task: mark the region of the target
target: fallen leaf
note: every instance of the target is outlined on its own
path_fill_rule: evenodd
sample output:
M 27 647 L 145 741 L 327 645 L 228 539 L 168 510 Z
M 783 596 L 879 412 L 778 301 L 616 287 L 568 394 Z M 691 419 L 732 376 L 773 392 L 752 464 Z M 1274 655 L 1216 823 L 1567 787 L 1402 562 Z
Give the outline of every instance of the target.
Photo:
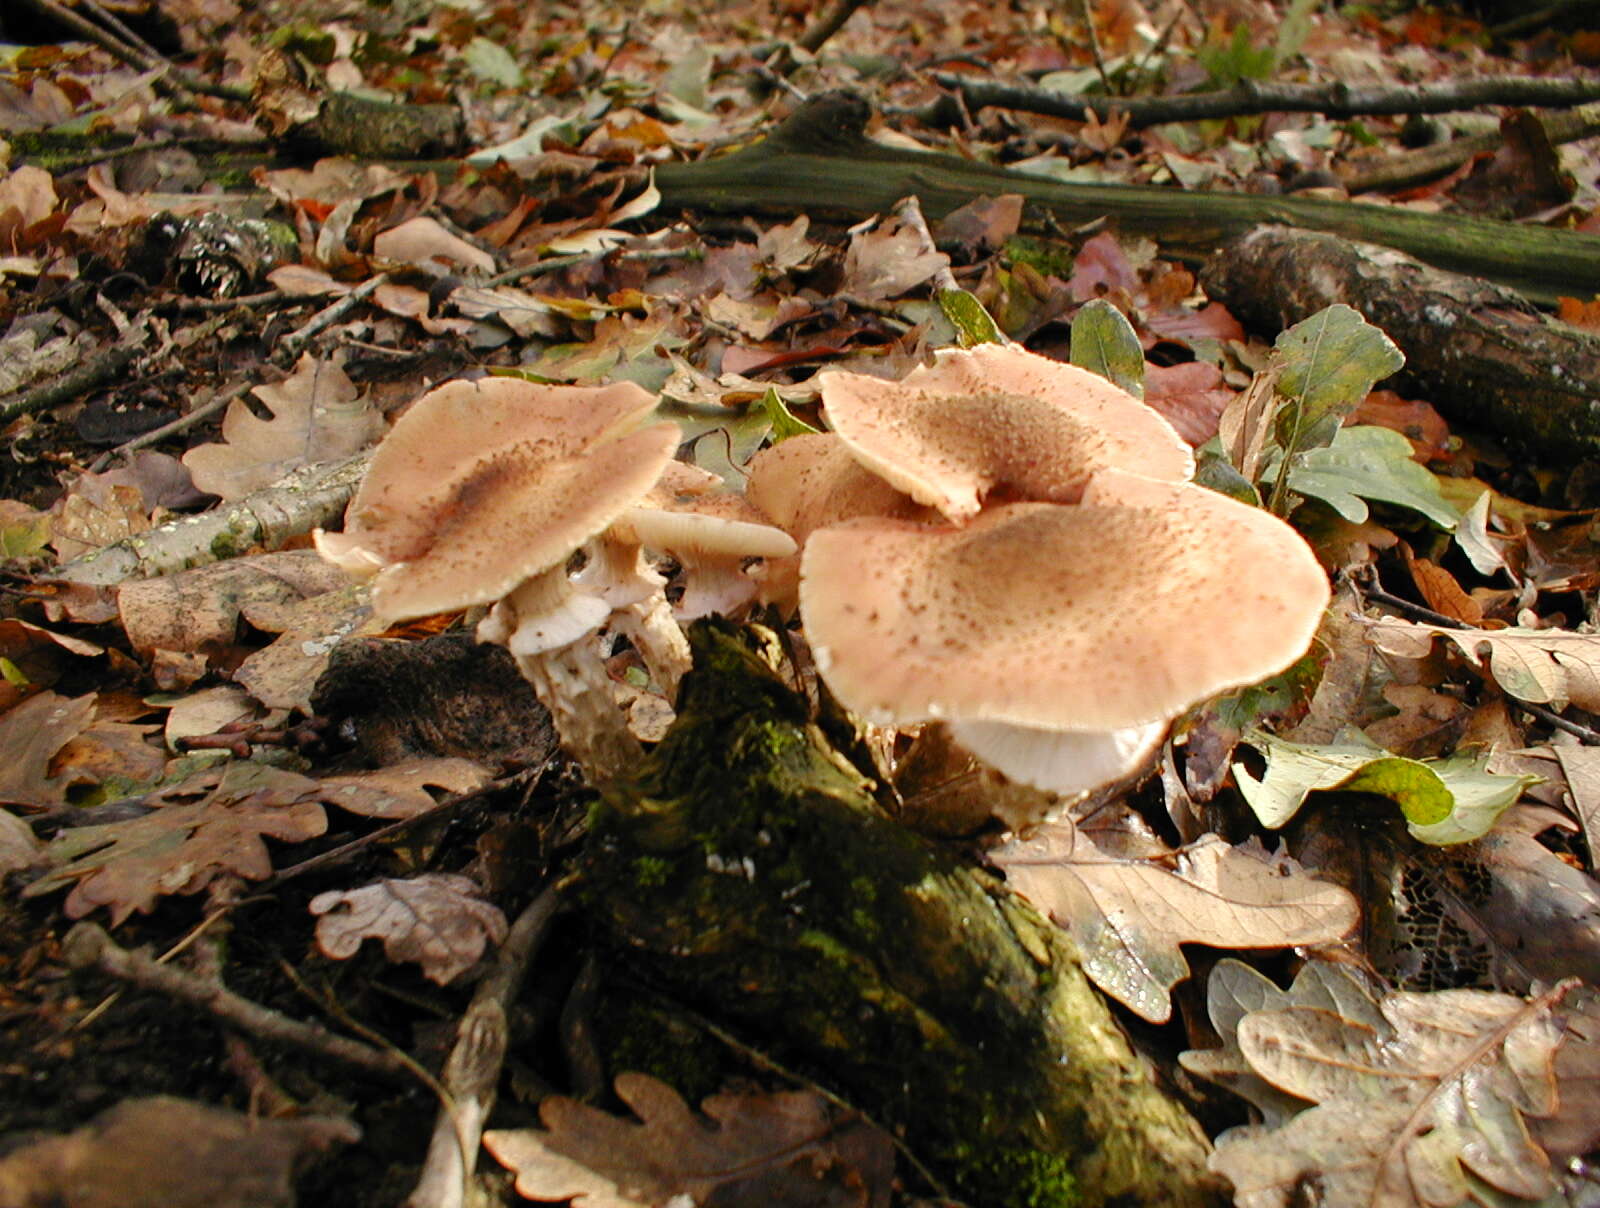
M 1592 1145 L 1600 1127 L 1593 1050 L 1600 1013 L 1594 993 L 1571 981 L 1533 1000 L 1473 990 L 1376 995 L 1350 975 L 1303 972 L 1287 995 L 1271 987 L 1214 998 L 1223 1011 L 1213 1022 L 1228 1043 L 1221 1056 L 1184 1054 L 1186 1068 L 1259 1092 L 1262 1083 L 1286 1098 L 1275 1106 L 1281 1114 L 1295 1098 L 1316 1104 L 1284 1122 L 1234 1128 L 1220 1138 L 1210 1165 L 1234 1184 L 1235 1203 L 1244 1208 L 1289 1208 L 1301 1187 L 1316 1185 L 1320 1204 L 1444 1208 L 1466 1201 L 1502 1202 L 1501 1196 L 1538 1201 L 1557 1192 L 1550 1159 L 1570 1156 L 1566 1149 L 1542 1150 L 1529 1128 L 1551 1122 L 1546 1143 Z M 1267 1005 L 1250 1009 L 1252 996 Z
M 451 794 L 470 792 L 489 782 L 490 776 L 485 768 L 469 759 L 449 757 L 435 757 L 409 760 L 371 771 L 322 778 L 318 799 L 360 816 L 392 820 L 412 817 L 433 808 L 437 802 L 427 789 L 433 787 Z
M 271 419 L 260 419 L 242 399 L 232 402 L 222 423 L 223 442 L 197 446 L 183 456 L 198 488 L 231 501 L 274 483 L 290 471 L 304 465 L 349 457 L 377 439 L 383 430 L 383 419 L 359 393 L 337 360 L 322 361 L 305 354 L 290 377 L 277 384 L 256 386 L 254 393 L 271 414 Z
M 1190 974 L 1179 944 L 1202 943 L 1221 948 L 1275 948 L 1334 941 L 1356 924 L 1360 913 L 1354 899 L 1340 887 L 1313 878 L 1291 860 L 1269 856 L 1260 846 L 1232 847 L 1212 835 L 1181 851 L 1130 859 L 1108 854 L 1070 823 L 1048 823 L 990 853 L 993 861 L 1005 871 L 1009 883 L 1072 935 L 1083 955 L 1083 969 L 1100 987 L 1149 1021 L 1163 1022 L 1170 1016 L 1170 988 Z
M 265 837 L 298 842 L 323 834 L 327 817 L 320 803 L 302 799 L 315 791 L 316 782 L 289 772 L 250 762 L 231 762 L 224 767 L 201 772 L 183 784 L 146 795 L 143 803 L 160 807 L 140 817 L 117 822 L 66 829 L 47 845 L 45 855 L 53 869 L 23 890 L 28 898 L 73 885 L 63 909 L 70 918 L 81 918 L 101 906 L 108 907 L 114 927 L 134 912 L 149 913 L 160 895 L 199 893 L 224 874 L 257 881 L 271 874 L 272 864 Z M 172 805 L 174 799 L 199 793 L 200 800 Z
M 1325 790 L 1372 793 L 1390 798 L 1400 807 L 1412 835 L 1425 843 L 1444 845 L 1480 838 L 1536 778 L 1531 776 L 1499 776 L 1486 771 L 1484 757 L 1460 752 L 1445 759 L 1421 761 L 1396 756 L 1375 745 L 1359 731 L 1347 727 L 1329 744 L 1297 744 L 1257 729 L 1244 740 L 1267 755 L 1267 769 L 1259 781 L 1243 764 L 1234 764 L 1235 779 L 1242 794 L 1263 825 L 1276 830 L 1286 824 L 1302 806 L 1310 792 Z
M 940 269 L 948 267 L 950 258 L 929 246 L 915 229 L 891 219 L 882 226 L 854 233 L 844 258 L 843 275 L 838 290 L 866 303 L 880 302 L 899 297 L 930 278 Z
M 123 1100 L 71 1134 L 45 1138 L 0 1157 L 0 1203 L 17 1206 L 50 1204 L 63 1208 L 277 1208 L 294 1203 L 293 1178 L 309 1157 L 360 1139 L 360 1129 L 347 1120 L 322 1115 L 270 1120 L 169 1096 Z
M 1495 630 L 1441 627 L 1392 618 L 1365 619 L 1371 643 L 1385 653 L 1411 659 L 1426 658 L 1436 637 L 1443 637 L 1454 643 L 1474 666 L 1480 668 L 1486 652 L 1488 673 L 1506 693 L 1523 701 L 1548 705 L 1558 710 L 1570 704 L 1591 713 L 1600 711 L 1600 635 L 1575 633 L 1567 630 L 1517 627 Z
M 635 1123 L 560 1096 L 545 1097 L 538 1110 L 545 1129 L 491 1130 L 482 1136 L 485 1147 L 516 1174 L 516 1190 L 526 1198 L 548 1201 L 572 1199 L 586 1208 L 652 1208 L 672 1202 L 761 1204 L 765 1208 L 877 1208 L 888 1205 L 894 1153 L 887 1136 L 856 1118 L 837 1118 L 825 1099 L 810 1092 L 716 1095 L 702 1102 L 705 1119 L 692 1112 L 673 1088 L 641 1073 L 623 1073 L 614 1080 L 617 1094 L 639 1117 Z
M 26 699 L 0 716 L 0 802 L 43 807 L 60 804 L 71 780 L 50 775 L 50 764 L 60 749 L 89 725 L 95 715 L 95 693 L 70 699 L 46 690 Z
M 443 874 L 427 874 L 404 880 L 385 879 L 354 890 L 323 892 L 312 899 L 308 909 L 318 917 L 316 936 L 319 949 L 332 960 L 352 957 L 366 938 L 381 939 L 389 961 L 419 963 L 427 977 L 444 986 L 478 962 L 487 945 L 504 941 L 508 925 L 502 911 L 477 896 L 477 885 L 468 877 Z

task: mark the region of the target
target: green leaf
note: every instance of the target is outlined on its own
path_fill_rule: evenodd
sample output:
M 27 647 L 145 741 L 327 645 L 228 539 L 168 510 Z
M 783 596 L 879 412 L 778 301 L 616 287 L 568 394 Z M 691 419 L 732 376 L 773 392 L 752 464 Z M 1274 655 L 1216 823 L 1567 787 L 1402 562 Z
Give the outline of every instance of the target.
M 1006 337 L 978 298 L 965 289 L 937 290 L 936 296 L 939 307 L 955 329 L 958 343 L 961 348 L 970 348 L 981 344 L 1006 342 Z
M 1092 299 L 1080 307 L 1071 324 L 1071 363 L 1095 373 L 1140 399 L 1144 398 L 1144 360 L 1142 347 L 1130 322 L 1117 308 L 1103 299 Z
M 1329 745 L 1298 744 L 1260 731 L 1252 731 L 1245 740 L 1267 756 L 1266 773 L 1258 781 L 1241 763 L 1232 767 L 1240 791 L 1263 825 L 1276 829 L 1292 819 L 1311 792 L 1332 790 L 1369 793 L 1389 798 L 1399 806 L 1412 835 L 1423 842 L 1442 846 L 1480 838 L 1538 776 L 1500 776 L 1486 771 L 1485 762 L 1472 754 L 1458 753 L 1446 759 L 1420 761 L 1389 754 L 1355 729 L 1346 729 Z
M 518 88 L 525 84 L 525 77 L 516 60 L 507 49 L 485 37 L 480 36 L 472 39 L 461 51 L 462 60 L 473 76 L 487 83 L 507 88 Z
M 1278 67 L 1299 53 L 1311 30 L 1312 15 L 1322 0 L 1293 0 L 1279 23 L 1277 35 L 1273 49 L 1274 68 Z
M 1277 417 L 1277 443 L 1291 454 L 1330 443 L 1346 415 L 1355 409 L 1376 382 L 1398 371 L 1404 364 L 1404 356 L 1382 331 L 1366 322 L 1356 310 L 1337 303 L 1282 332 L 1275 343 L 1274 359 L 1280 370 L 1277 389 L 1285 401 Z
M 1358 524 L 1369 516 L 1365 500 L 1375 500 L 1412 509 L 1447 531 L 1453 531 L 1460 517 L 1443 495 L 1438 480 L 1432 473 L 1412 459 L 1411 443 L 1401 434 L 1384 427 L 1361 425 L 1339 429 L 1330 445 L 1300 454 L 1286 479 L 1289 490 L 1325 501 L 1347 520 Z
M 1255 487 L 1219 453 L 1208 455 L 1203 448 L 1198 457 L 1193 482 L 1241 502 L 1258 507 L 1262 506 L 1262 500 Z
M 769 420 L 771 440 L 775 444 L 792 436 L 808 434 L 817 434 L 819 430 L 799 419 L 789 410 L 776 390 L 769 388 L 762 399 L 762 405 Z

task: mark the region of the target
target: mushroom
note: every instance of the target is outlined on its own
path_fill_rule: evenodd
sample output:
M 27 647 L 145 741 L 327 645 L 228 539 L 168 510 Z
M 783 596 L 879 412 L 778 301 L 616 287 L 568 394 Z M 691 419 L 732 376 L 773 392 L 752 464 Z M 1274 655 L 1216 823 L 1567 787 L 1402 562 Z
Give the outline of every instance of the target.
M 782 558 L 794 555 L 799 547 L 789 534 L 767 522 L 767 518 L 742 495 L 721 492 L 633 508 L 614 528 L 630 528 L 645 547 L 672 554 L 682 565 L 684 592 L 674 613 L 685 621 L 715 613 L 731 615 L 756 597 L 759 583 L 744 572 L 744 561 L 754 558 Z
M 1280 519 L 1191 483 L 1159 480 L 1112 468 L 1096 471 L 1076 505 L 1017 503 L 989 507 L 962 526 L 865 516 L 811 532 L 802 556 L 800 609 L 820 673 L 838 698 L 870 723 L 899 725 L 945 719 L 958 742 L 1015 780 L 1068 795 L 1135 771 L 1152 754 L 1172 719 L 1200 700 L 1280 671 L 1305 652 L 1330 595 L 1326 577 L 1306 543 Z
M 403 415 L 380 445 L 348 512 L 344 534 L 317 534 L 318 550 L 342 566 L 377 567 L 372 596 L 376 614 L 395 621 L 481 604 L 494 604 L 478 630 L 480 639 L 505 644 L 550 711 L 566 748 L 595 781 L 610 780 L 638 761 L 639 749 L 612 703 L 609 681 L 597 650 L 583 639 L 605 622 L 613 607 L 604 597 L 574 589 L 565 567 L 574 550 L 606 529 L 650 490 L 671 460 L 679 439 L 676 424 L 648 421 L 656 399 L 633 383 L 590 388 L 540 385 L 513 378 L 489 378 L 474 382 L 451 382 L 423 396 Z
M 1011 346 L 990 345 L 938 351 L 932 366 L 920 366 L 898 382 L 842 371 L 826 371 L 818 377 L 827 420 L 861 465 L 898 489 L 958 522 L 973 518 L 991 493 L 997 502 L 1025 500 L 1076 503 L 1090 477 L 1100 468 L 1113 467 L 1161 479 L 1187 480 L 1195 465 L 1189 447 L 1163 417 L 1134 397 L 1092 372 Z
M 759 452 L 751 462 L 747 498 L 802 547 L 814 530 L 858 516 L 923 517 L 930 513 L 863 465 L 838 435 L 830 433 L 796 435 Z M 798 584 L 799 562 L 798 557 L 770 557 L 762 569 L 760 597 L 792 613 Z

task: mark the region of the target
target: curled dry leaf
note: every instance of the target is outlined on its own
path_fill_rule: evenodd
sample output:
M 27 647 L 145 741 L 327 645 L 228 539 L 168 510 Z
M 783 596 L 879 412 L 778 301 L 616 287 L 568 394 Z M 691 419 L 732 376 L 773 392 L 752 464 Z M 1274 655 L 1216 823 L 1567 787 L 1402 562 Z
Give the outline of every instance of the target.
M 429 874 L 404 880 L 384 879 L 355 890 L 325 892 L 312 899 L 309 908 L 319 918 L 315 934 L 320 951 L 334 960 L 352 957 L 366 938 L 381 939 L 390 961 L 418 963 L 430 979 L 444 986 L 479 961 L 487 944 L 504 941 L 508 925 L 500 909 L 476 897 L 476 884 L 468 877 L 443 874 Z
M 635 1123 L 557 1095 L 539 1104 L 544 1128 L 485 1132 L 484 1144 L 497 1159 L 517 1173 L 517 1191 L 526 1198 L 545 1201 L 573 1199 L 587 1208 L 652 1208 L 684 1196 L 696 1203 L 760 1204 L 770 1208 L 878 1208 L 888 1204 L 894 1152 L 886 1135 L 856 1118 L 839 1118 L 821 1096 L 808 1092 L 715 1095 L 702 1103 L 705 1118 L 695 1114 L 670 1086 L 640 1073 L 623 1073 L 616 1078 L 617 1095 L 640 1117 Z
M 345 1119 L 321 1116 L 266 1120 L 170 1096 L 123 1100 L 71 1134 L 47 1137 L 0 1158 L 0 1202 L 9 1205 L 54 1205 L 63 1208 L 257 1208 L 294 1204 L 293 1177 L 306 1158 L 360 1139 L 360 1129 Z
M 1338 886 L 1313 878 L 1291 859 L 1271 856 L 1257 845 L 1231 847 L 1213 835 L 1190 847 L 1147 858 L 1127 859 L 1108 854 L 1070 823 L 1052 823 L 990 853 L 1014 887 L 1074 937 L 1083 955 L 1083 968 L 1100 987 L 1146 1019 L 1163 1023 L 1170 1015 L 1169 989 L 1190 973 L 1179 944 L 1202 943 L 1221 948 L 1275 948 L 1336 941 L 1355 925 L 1360 913 L 1353 897 Z
M 1487 671 L 1505 692 L 1518 699 L 1559 709 L 1571 704 L 1590 712 L 1600 712 L 1600 635 L 1577 633 L 1569 630 L 1514 627 L 1498 630 L 1444 628 L 1389 617 L 1366 621 L 1370 641 L 1384 653 L 1415 659 L 1426 657 L 1436 636 L 1453 642 L 1472 665 L 1479 667 L 1487 654 Z
M 1558 1191 L 1551 1160 L 1580 1154 L 1600 1140 L 1600 1082 L 1596 1078 L 1600 1007 L 1594 992 L 1570 981 L 1533 1000 L 1472 990 L 1375 995 L 1352 972 L 1309 965 L 1286 993 L 1236 962 L 1224 962 L 1216 972 L 1226 987 L 1209 995 L 1212 1020 L 1226 1043 L 1220 1052 L 1184 1054 L 1189 1070 L 1235 1088 L 1264 1108 L 1268 1123 L 1232 1130 L 1220 1138 L 1211 1166 L 1232 1181 L 1240 1208 L 1277 1208 L 1300 1202 L 1297 1190 L 1313 1184 L 1326 1208 L 1379 1205 L 1398 1208 L 1545 1199 Z M 1317 1104 L 1284 1120 L 1298 1100 Z
M 327 777 L 322 780 L 319 796 L 324 802 L 365 817 L 388 819 L 408 818 L 432 808 L 436 802 L 428 790 L 431 786 L 452 794 L 471 792 L 489 781 L 489 772 L 481 765 L 467 758 L 434 757 L 408 760 L 371 771 Z

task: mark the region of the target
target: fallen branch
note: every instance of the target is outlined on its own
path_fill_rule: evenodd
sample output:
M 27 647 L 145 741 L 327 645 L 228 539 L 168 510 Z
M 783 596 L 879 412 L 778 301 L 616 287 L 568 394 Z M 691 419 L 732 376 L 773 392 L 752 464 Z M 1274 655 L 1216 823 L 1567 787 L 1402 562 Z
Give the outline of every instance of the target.
M 1227 305 L 1245 324 L 1275 333 L 1336 302 L 1353 307 L 1385 332 L 1407 356 L 1405 374 L 1446 417 L 1538 450 L 1542 455 L 1564 461 L 1600 455 L 1600 339 L 1532 312 L 1516 297 L 1482 281 L 1434 269 L 1386 248 L 1313 232 L 1263 226 L 1219 248 L 1200 276 L 1209 295 Z
M 1496 130 L 1373 160 L 1354 160 L 1337 171 L 1343 186 L 1352 193 L 1406 188 L 1443 176 L 1479 155 L 1492 154 L 1506 144 L 1504 134 Z M 1570 111 L 1531 115 L 1543 128 L 1546 137 L 1552 145 L 1570 143 L 1600 134 L 1600 105 L 1584 105 Z
M 1091 114 L 1104 121 L 1114 113 L 1125 114 L 1132 129 L 1168 122 L 1208 120 L 1281 112 L 1317 113 L 1333 119 L 1383 115 L 1434 114 L 1497 105 L 1561 108 L 1600 100 L 1600 79 L 1505 76 L 1409 86 L 1358 87 L 1343 83 L 1303 85 L 1244 79 L 1228 90 L 1147 97 L 1088 96 L 1023 85 L 1001 84 L 952 73 L 934 73 L 935 82 L 959 94 L 969 110 L 997 107 L 1083 121 Z M 959 116 L 948 101 L 918 112 L 933 124 L 949 124 Z
M 586 906 L 608 924 L 626 966 L 787 1066 L 841 1094 L 904 1141 L 956 1193 L 974 1204 L 1053 1203 L 1190 1208 L 1223 1203 L 1199 1126 L 1159 1086 L 1083 973 L 1070 939 L 997 881 L 910 833 L 880 808 L 862 777 L 808 720 L 807 706 L 762 656 L 777 640 L 716 620 L 690 629 L 696 662 L 679 695 L 679 719 L 644 767 L 637 794 L 612 794 L 596 809 L 583 870 Z
M 797 45 L 813 54 L 840 29 L 854 12 L 863 7 L 867 0 L 834 0 L 828 9 L 797 40 Z
M 50 581 L 109 587 L 131 578 L 153 577 L 219 561 L 257 547 L 277 550 L 289 540 L 338 521 L 363 476 L 370 454 L 365 453 L 340 461 L 301 467 L 271 486 L 197 516 L 186 516 L 124 539 L 69 561 L 42 576 Z
M 1558 295 L 1590 296 L 1600 292 L 1600 237 L 1457 215 L 1436 215 L 1358 202 L 1194 192 L 1148 186 L 1064 183 L 944 155 L 889 148 L 865 138 L 867 103 L 849 93 L 829 93 L 806 104 L 763 141 L 721 158 L 657 167 L 655 178 L 664 206 L 692 210 L 840 217 L 849 220 L 890 211 L 899 199 L 915 193 L 929 219 L 936 220 L 978 196 L 1017 193 L 1025 199 L 1024 228 L 1038 232 L 1110 218 L 1128 230 L 1156 237 L 1173 253 L 1201 259 L 1227 240 L 1265 222 L 1324 231 L 1394 247 L 1444 269 L 1485 277 L 1552 305 Z
M 77 923 L 63 940 L 63 952 L 69 966 L 76 971 L 94 970 L 125 983 L 197 1007 L 223 1023 L 255 1037 L 333 1060 L 371 1075 L 409 1087 L 417 1084 L 416 1069 L 400 1056 L 330 1032 L 320 1026 L 291 1018 L 233 993 L 216 981 L 200 978 L 159 963 L 140 952 L 121 948 L 98 924 Z

